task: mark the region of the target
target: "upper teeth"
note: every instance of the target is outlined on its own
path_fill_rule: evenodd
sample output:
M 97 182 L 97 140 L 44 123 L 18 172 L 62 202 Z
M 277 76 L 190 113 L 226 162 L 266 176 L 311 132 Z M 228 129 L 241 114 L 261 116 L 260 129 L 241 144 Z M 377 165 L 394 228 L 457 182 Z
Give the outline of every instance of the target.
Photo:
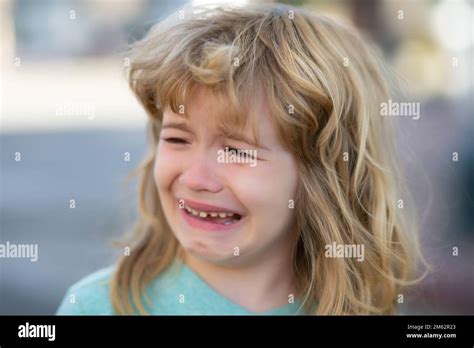
M 187 206 L 185 206 L 185 209 L 190 213 L 193 215 L 198 216 L 202 218 L 205 218 L 209 216 L 212 217 L 218 217 L 222 218 L 234 216 L 235 215 L 234 213 L 218 212 L 208 212 L 198 211 L 191 208 Z

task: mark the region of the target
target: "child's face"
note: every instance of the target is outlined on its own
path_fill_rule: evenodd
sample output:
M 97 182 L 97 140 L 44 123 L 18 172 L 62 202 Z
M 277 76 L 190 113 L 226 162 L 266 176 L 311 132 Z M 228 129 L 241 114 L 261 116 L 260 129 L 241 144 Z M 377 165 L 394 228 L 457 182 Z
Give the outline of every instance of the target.
M 240 264 L 280 255 L 286 257 L 290 253 L 295 235 L 292 204 L 296 193 L 298 181 L 296 163 L 292 155 L 279 144 L 275 126 L 263 98 L 258 102 L 260 148 L 242 141 L 228 138 L 219 133 L 217 117 L 226 110 L 219 109 L 216 97 L 204 88 L 198 88 L 187 107 L 188 120 L 167 108 L 164 113 L 163 124 L 155 160 L 154 176 L 165 216 L 173 232 L 186 252 L 201 259 L 220 264 Z M 237 156 L 222 152 L 226 147 L 256 151 L 257 162 L 252 162 L 244 156 Z M 227 216 L 231 212 L 241 215 L 240 220 L 235 221 L 233 216 Z M 245 136 L 252 140 L 250 124 Z M 219 211 L 221 215 L 228 211 L 226 218 L 214 217 Z M 188 212 L 189 208 L 195 211 Z

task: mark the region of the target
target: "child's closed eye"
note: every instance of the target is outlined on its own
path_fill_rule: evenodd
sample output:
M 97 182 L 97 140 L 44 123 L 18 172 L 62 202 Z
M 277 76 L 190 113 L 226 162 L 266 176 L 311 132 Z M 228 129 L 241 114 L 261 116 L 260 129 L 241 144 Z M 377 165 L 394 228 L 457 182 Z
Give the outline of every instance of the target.
M 252 160 L 257 159 L 256 154 L 253 154 L 254 151 L 256 152 L 256 150 L 251 150 L 246 149 L 242 148 L 238 148 L 230 146 L 225 146 L 224 151 L 231 155 L 237 156 L 241 158 L 251 159 Z M 188 141 L 182 138 L 176 137 L 164 137 L 160 139 L 160 140 L 170 144 L 177 145 L 183 145 L 190 144 Z
M 224 147 L 224 150 L 230 154 L 232 154 L 246 158 L 255 159 L 256 159 L 256 156 L 252 155 L 252 150 L 242 149 L 229 146 L 225 146 L 227 147 Z
M 169 143 L 176 144 L 185 144 L 189 143 L 185 140 L 180 138 L 172 137 L 168 137 L 170 138 L 163 138 L 162 140 Z

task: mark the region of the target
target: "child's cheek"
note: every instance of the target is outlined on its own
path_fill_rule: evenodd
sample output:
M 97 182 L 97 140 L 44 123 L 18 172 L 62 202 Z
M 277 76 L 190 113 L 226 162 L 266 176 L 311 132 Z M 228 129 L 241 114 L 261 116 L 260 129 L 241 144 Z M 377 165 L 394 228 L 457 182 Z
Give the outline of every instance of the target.
M 179 174 L 182 161 L 180 155 L 175 152 L 171 151 L 164 146 L 163 147 L 159 146 L 157 150 L 156 157 L 155 155 L 154 176 L 155 180 L 158 190 L 170 189 L 173 182 Z
M 286 161 L 260 162 L 254 167 L 244 167 L 238 166 L 228 171 L 228 178 L 227 182 L 232 191 L 254 218 L 258 219 L 260 222 L 285 220 L 287 215 L 290 215 L 293 211 L 291 208 L 295 198 L 297 182 L 297 176 L 296 169 L 291 160 Z
M 272 191 L 272 178 L 275 174 L 271 169 L 264 165 L 252 167 L 245 165 L 228 164 L 225 171 L 226 181 L 228 188 L 232 193 L 241 203 L 249 213 L 253 215 L 257 213 L 261 210 L 266 210 L 275 195 L 276 191 Z
M 234 187 L 238 187 L 238 191 L 253 197 L 252 201 L 260 201 L 264 197 L 271 197 L 273 192 L 270 192 L 275 176 L 278 176 L 274 167 L 262 162 L 253 167 L 243 164 L 235 165 L 237 164 L 230 165 L 227 171 L 228 177 L 228 183 Z

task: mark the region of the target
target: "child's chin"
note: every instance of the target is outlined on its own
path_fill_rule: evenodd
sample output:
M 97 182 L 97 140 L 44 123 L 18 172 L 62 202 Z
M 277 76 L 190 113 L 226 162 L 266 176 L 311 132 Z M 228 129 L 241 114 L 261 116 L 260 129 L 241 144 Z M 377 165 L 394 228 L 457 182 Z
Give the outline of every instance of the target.
M 189 248 L 185 250 L 202 261 L 220 265 L 232 265 L 237 263 L 238 257 L 234 255 L 233 249 L 227 252 L 223 252 L 222 250 L 217 251 L 215 250 L 208 250 L 201 248 L 197 250 L 194 248 Z

